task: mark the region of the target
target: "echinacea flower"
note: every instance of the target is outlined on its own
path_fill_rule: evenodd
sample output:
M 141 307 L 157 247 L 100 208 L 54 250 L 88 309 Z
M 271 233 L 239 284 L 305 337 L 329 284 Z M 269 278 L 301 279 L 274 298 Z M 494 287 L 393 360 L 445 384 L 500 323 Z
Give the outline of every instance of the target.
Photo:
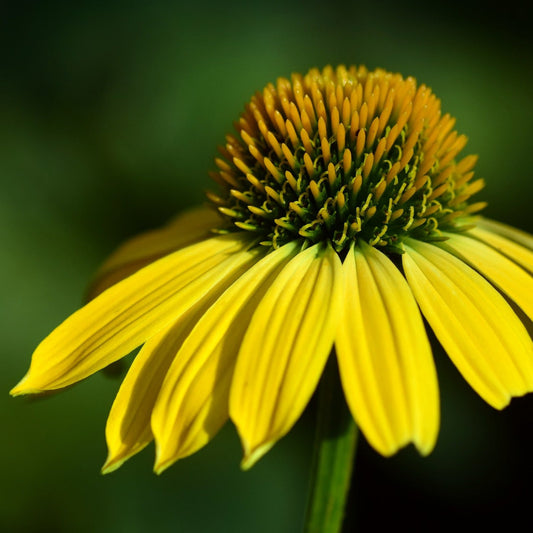
M 533 390 L 533 343 L 519 316 L 533 317 L 533 236 L 478 215 L 485 203 L 470 200 L 484 185 L 473 174 L 476 156 L 459 157 L 467 138 L 454 132 L 454 119 L 440 111 L 440 102 L 429 88 L 397 74 L 360 67 L 329 67 L 280 80 L 254 95 L 236 124 L 237 135 L 228 137 L 212 176 L 220 188 L 208 196 L 210 204 L 179 216 L 166 227 L 129 240 L 103 265 L 92 284 L 89 302 L 60 325 L 35 349 L 28 374 L 10 393 L 16 395 L 61 389 L 85 378 L 140 347 L 111 408 L 106 430 L 109 455 L 103 471 L 112 471 L 155 439 L 157 472 L 204 446 L 230 418 L 243 441 L 245 469 L 253 464 L 293 427 L 312 397 L 331 353 L 336 355 L 345 398 L 355 421 L 370 444 L 386 457 L 412 442 L 423 455 L 433 450 L 439 427 L 439 398 L 437 378 L 424 319 L 467 382 L 490 405 L 500 410 L 513 398 Z

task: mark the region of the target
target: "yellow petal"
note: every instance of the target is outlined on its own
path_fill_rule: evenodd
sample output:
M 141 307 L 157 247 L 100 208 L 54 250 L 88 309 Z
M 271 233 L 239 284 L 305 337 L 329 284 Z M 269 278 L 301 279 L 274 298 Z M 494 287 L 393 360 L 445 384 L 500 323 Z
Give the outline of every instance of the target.
M 468 234 L 472 235 L 478 239 L 488 244 L 492 247 L 504 254 L 517 263 L 518 263 L 531 272 L 533 272 L 533 247 L 529 249 L 520 244 L 511 240 L 505 236 L 483 228 L 484 227 L 477 227 L 468 231 Z
M 230 384 L 238 351 L 251 316 L 257 305 L 282 267 L 296 252 L 297 248 L 294 242 L 270 253 L 239 278 L 210 308 L 198 322 L 179 351 L 165 379 L 152 416 L 152 428 L 156 441 L 157 453 L 155 471 L 160 473 L 178 459 L 193 453 L 206 444 L 218 431 L 228 418 L 228 401 Z
M 245 455 L 242 464 L 243 468 L 248 468 L 264 454 L 275 442 L 289 431 L 303 411 L 316 387 L 331 349 L 342 308 L 340 289 L 342 280 L 342 266 L 336 253 L 329 246 L 325 248 L 315 245 L 301 252 L 288 263 L 273 283 L 254 313 L 242 343 L 231 387 L 230 400 L 230 415 L 237 427 L 242 441 Z
M 106 291 L 69 317 L 48 336 L 37 348 L 33 355 L 29 372 L 10 393 L 14 395 L 32 393 L 64 387 L 84 378 L 126 355 L 176 319 L 206 294 L 220 285 L 226 287 L 258 259 L 259 249 L 246 250 L 250 243 L 234 235 L 228 235 L 209 239 L 171 254 L 149 265 Z
M 356 422 L 371 445 L 383 455 L 388 456 L 410 442 L 414 443 L 422 454 L 427 454 L 434 448 L 439 426 L 439 400 L 437 378 L 430 347 L 418 307 L 405 279 L 395 265 L 381 252 L 362 241 L 358 246 L 349 251 L 343 265 L 344 277 L 344 310 L 337 335 L 336 344 L 340 373 L 346 398 Z
M 508 404 L 512 396 L 520 396 L 533 389 L 533 348 L 531 340 L 521 322 L 501 295 L 480 275 L 458 258 L 434 245 L 409 239 L 405 243 L 406 253 L 402 254 L 404 270 L 410 286 L 426 318 L 451 359 L 467 381 L 481 397 L 495 408 L 502 408 Z
M 150 417 L 165 376 L 178 350 L 198 318 L 198 306 L 194 306 L 183 317 L 148 340 L 135 358 L 119 390 L 111 409 L 106 426 L 106 438 L 108 449 L 108 456 L 101 472 L 108 473 L 117 469 L 129 458 L 144 448 L 153 438 L 150 426 Z
M 530 250 L 533 250 L 533 235 L 526 232 L 503 223 L 482 217 L 480 217 L 475 222 L 476 226 L 487 231 L 504 237 L 522 245 Z
M 464 235 L 443 233 L 449 239 L 443 243 L 442 247 L 456 252 L 477 270 L 489 279 L 521 307 L 528 316 L 533 320 L 533 277 L 527 272 L 503 255 L 479 241 Z
M 214 210 L 204 207 L 200 207 L 180 214 L 162 228 L 146 232 L 130 239 L 121 245 L 102 265 L 97 272 L 88 290 L 87 300 L 92 299 L 109 287 L 163 256 L 210 237 L 210 230 L 216 227 L 220 222 L 220 217 Z

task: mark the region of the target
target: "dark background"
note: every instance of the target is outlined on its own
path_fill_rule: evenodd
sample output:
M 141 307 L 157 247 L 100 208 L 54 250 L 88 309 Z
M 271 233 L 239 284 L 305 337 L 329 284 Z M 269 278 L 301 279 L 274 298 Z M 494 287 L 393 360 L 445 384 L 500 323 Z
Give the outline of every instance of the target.
M 4 2 L 0 4 L 0 248 L 2 371 L 0 466 L 0 530 L 18 532 L 215 532 L 298 533 L 306 500 L 314 417 L 310 408 L 292 432 L 249 472 L 239 471 L 240 445 L 230 424 L 206 449 L 172 467 L 160 477 L 151 473 L 153 450 L 151 446 L 110 476 L 100 476 L 99 469 L 106 456 L 103 426 L 119 382 L 101 374 L 47 400 L 9 399 L 8 391 L 26 371 L 34 347 L 49 331 L 79 306 L 86 283 L 102 259 L 124 238 L 160 224 L 182 208 L 202 201 L 216 149 L 253 92 L 280 76 L 326 64 L 353 63 L 403 72 L 430 86 L 442 100 L 443 110 L 457 117 L 457 129 L 471 138 L 464 153 L 479 153 L 477 175 L 485 177 L 488 186 L 479 196 L 489 201 L 488 215 L 532 231 L 531 203 L 532 47 L 529 13 L 511 3 L 479 7 L 464 2 L 279 2 L 149 2 L 112 0 L 105 2 Z M 436 450 L 426 459 L 409 447 L 390 460 L 378 456 L 361 438 L 346 525 L 364 531 L 403 527 L 410 531 L 446 531 L 463 523 L 479 527 L 504 519 L 507 526 L 529 517 L 533 488 L 533 398 L 516 399 L 501 413 L 490 408 L 475 395 L 437 347 L 435 351 L 441 387 L 442 427 Z

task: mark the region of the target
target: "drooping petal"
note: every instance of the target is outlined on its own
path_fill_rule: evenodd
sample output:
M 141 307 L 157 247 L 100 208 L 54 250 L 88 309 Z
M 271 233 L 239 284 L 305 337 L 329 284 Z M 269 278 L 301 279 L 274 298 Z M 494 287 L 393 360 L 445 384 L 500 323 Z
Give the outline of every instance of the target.
M 153 437 L 150 425 L 151 414 L 166 374 L 181 345 L 193 327 L 199 316 L 198 304 L 185 313 L 177 322 L 165 328 L 146 342 L 134 360 L 120 388 L 112 406 L 106 425 L 106 438 L 108 449 L 108 457 L 102 469 L 102 473 L 108 473 L 117 469 L 129 458 L 141 450 L 152 441 Z
M 458 258 L 434 245 L 409 239 L 405 243 L 405 252 L 402 256 L 405 273 L 410 286 L 426 318 L 451 359 L 467 381 L 482 398 L 495 408 L 501 409 L 508 404 L 512 396 L 520 396 L 533 389 L 533 345 L 523 325 L 502 296 L 480 275 Z
M 422 454 L 427 454 L 434 448 L 439 426 L 439 400 L 437 378 L 430 347 L 418 307 L 405 279 L 397 268 L 382 252 L 362 242 L 349 251 L 343 264 L 344 278 L 344 309 L 336 339 L 336 346 L 342 383 L 349 406 L 358 425 L 371 445 L 383 455 L 388 456 L 410 442 L 414 443 Z
M 331 349 L 342 309 L 341 293 L 342 267 L 339 258 L 332 248 L 315 245 L 301 252 L 287 264 L 268 290 L 254 313 L 241 346 L 230 391 L 230 415 L 237 427 L 244 449 L 243 468 L 248 468 L 273 446 L 275 442 L 289 431 L 303 411 L 316 387 Z
M 210 230 L 220 222 L 220 216 L 212 209 L 201 207 L 180 214 L 163 227 L 155 230 L 149 231 L 134 237 L 125 242 L 104 262 L 96 273 L 86 296 L 87 300 L 91 300 L 108 288 L 137 271 L 141 268 L 168 254 L 210 237 Z
M 489 279 L 521 307 L 528 316 L 533 320 L 533 276 L 527 272 L 503 255 L 480 241 L 461 234 L 453 234 L 443 233 L 449 239 L 443 243 L 442 247 L 458 254 L 477 270 Z
M 180 349 L 165 379 L 152 416 L 152 427 L 157 446 L 155 472 L 160 473 L 178 459 L 194 453 L 211 439 L 228 419 L 228 399 L 231 380 L 239 348 L 253 312 L 280 270 L 297 251 L 296 243 L 291 243 L 269 254 L 233 283 L 200 319 Z
M 510 240 L 520 244 L 530 250 L 533 250 L 533 235 L 526 232 L 503 223 L 482 217 L 476 220 L 476 226 L 494 234 L 496 234 L 505 237 Z
M 533 273 L 533 245 L 530 249 L 500 234 L 496 233 L 491 230 L 484 229 L 484 227 L 476 227 L 467 232 L 480 240 L 491 246 L 528 270 Z
M 234 235 L 228 235 L 209 239 L 173 253 L 151 264 L 110 288 L 69 317 L 39 344 L 33 355 L 29 372 L 10 394 L 17 395 L 61 388 L 80 380 L 110 364 L 130 352 L 177 318 L 211 290 L 220 285 L 226 287 L 260 257 L 258 249 L 248 250 L 250 242 Z

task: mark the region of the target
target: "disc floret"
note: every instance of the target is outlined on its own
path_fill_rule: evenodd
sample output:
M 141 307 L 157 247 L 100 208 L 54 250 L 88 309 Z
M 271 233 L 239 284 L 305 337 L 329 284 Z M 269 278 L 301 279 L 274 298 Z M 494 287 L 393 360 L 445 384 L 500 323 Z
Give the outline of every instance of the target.
M 237 136 L 229 135 L 216 163 L 218 170 L 210 175 L 220 186 L 220 194 L 207 193 L 229 224 L 223 231 L 242 230 L 255 232 L 264 245 L 276 248 L 297 238 L 310 243 L 329 242 L 340 252 L 359 239 L 390 252 L 399 251 L 402 239 L 408 236 L 423 240 L 441 239 L 441 231 L 461 231 L 460 217 L 473 213 L 484 207 L 484 203 L 469 203 L 470 197 L 484 186 L 483 179 L 472 180 L 476 156 L 469 155 L 457 161 L 457 157 L 468 139 L 453 130 L 455 120 L 447 114 L 441 115 L 440 102 L 428 87 L 420 85 L 411 77 L 406 78 L 380 69 L 370 72 L 364 67 L 336 68 L 312 69 L 304 76 L 295 73 L 290 80 L 281 78 L 253 96 L 236 125 Z

